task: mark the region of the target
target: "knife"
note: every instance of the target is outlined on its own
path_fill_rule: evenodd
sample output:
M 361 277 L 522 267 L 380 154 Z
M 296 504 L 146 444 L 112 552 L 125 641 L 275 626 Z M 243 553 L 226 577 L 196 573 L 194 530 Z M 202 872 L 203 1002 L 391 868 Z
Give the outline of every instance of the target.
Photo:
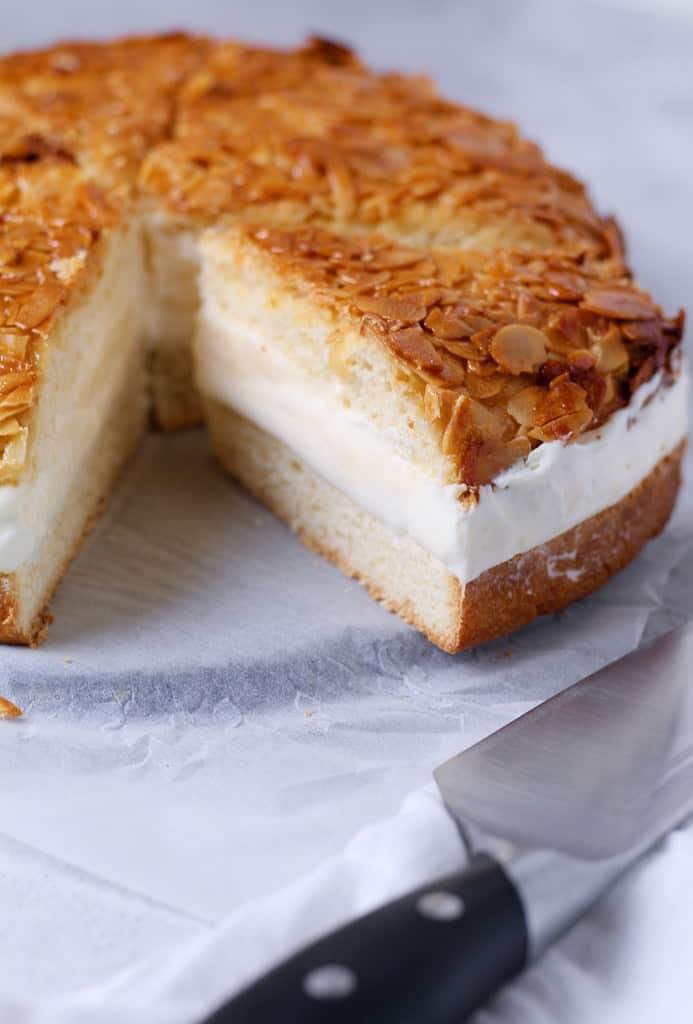
M 688 624 L 586 678 L 441 765 L 434 773 L 445 806 L 459 827 L 468 858 L 458 872 L 422 887 L 332 932 L 265 975 L 207 1018 L 210 1024 L 458 1024 L 539 956 L 596 901 L 635 860 L 693 810 L 693 626 Z

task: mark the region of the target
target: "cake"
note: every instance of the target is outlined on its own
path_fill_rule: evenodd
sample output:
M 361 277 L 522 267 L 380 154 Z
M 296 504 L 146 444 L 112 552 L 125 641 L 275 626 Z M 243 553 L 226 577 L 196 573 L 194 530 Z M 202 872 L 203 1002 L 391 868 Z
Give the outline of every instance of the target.
M 426 78 L 373 72 L 342 45 L 316 39 L 284 52 L 175 34 L 98 44 L 68 44 L 0 60 L 0 509 L 0 640 L 32 644 L 42 635 L 49 597 L 148 423 L 166 429 L 206 422 L 220 464 L 297 532 L 304 542 L 365 583 L 372 594 L 451 653 L 494 638 L 589 593 L 629 562 L 666 523 L 677 495 L 686 428 L 686 380 L 681 355 L 683 313 L 671 318 L 632 280 L 616 222 L 597 215 L 582 184 L 550 163 L 513 128 L 442 98 Z

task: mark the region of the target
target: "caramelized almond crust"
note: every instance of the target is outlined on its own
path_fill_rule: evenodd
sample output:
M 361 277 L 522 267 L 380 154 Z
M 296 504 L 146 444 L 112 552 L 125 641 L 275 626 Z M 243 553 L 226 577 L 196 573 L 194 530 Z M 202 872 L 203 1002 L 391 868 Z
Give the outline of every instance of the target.
M 226 42 L 214 49 L 204 67 L 190 78 L 181 91 L 173 139 L 149 155 L 140 180 L 143 191 L 164 200 L 171 210 L 208 221 L 222 214 L 236 214 L 336 226 L 343 230 L 380 228 L 390 220 L 395 234 L 445 237 L 454 248 L 467 246 L 584 249 L 607 255 L 620 241 L 612 223 L 597 216 L 583 186 L 567 173 L 548 164 L 537 146 L 521 137 L 511 123 L 494 120 L 439 96 L 429 78 L 371 71 L 345 48 L 314 39 L 292 52 L 257 50 Z
M 105 43 L 69 43 L 0 59 L 0 452 L 0 480 L 21 474 L 41 344 L 47 344 L 53 315 L 79 281 L 95 239 L 140 206 L 170 209 L 189 223 L 241 217 L 271 225 L 253 237 L 315 288 L 319 300 L 345 305 L 364 330 L 377 335 L 420 387 L 422 402 L 460 481 L 472 487 L 489 481 L 543 440 L 569 440 L 604 421 L 654 372 L 670 370 L 669 353 L 682 336 L 683 316 L 668 321 L 647 295 L 635 288 L 624 265 L 621 238 L 614 221 L 598 217 L 582 185 L 545 161 L 538 147 L 522 138 L 513 127 L 441 98 L 427 78 L 370 71 L 347 47 L 317 38 L 290 52 L 174 34 Z M 450 250 L 447 257 L 381 240 L 348 239 L 353 232 L 375 229 L 393 238 L 415 237 L 419 246 L 435 242 Z M 328 225 L 339 237 L 313 229 L 312 224 Z M 299 223 L 294 232 L 276 226 Z
M 324 543 L 310 527 L 303 524 L 265 477 L 256 461 L 255 448 L 265 447 L 275 451 L 277 460 L 295 458 L 281 443 L 228 408 L 214 402 L 207 403 L 213 445 L 223 467 L 294 530 L 304 545 L 334 563 L 342 572 L 362 583 L 373 597 L 423 633 L 448 654 L 479 645 L 520 628 L 541 615 L 556 612 L 603 586 L 610 577 L 630 563 L 649 540 L 662 531 L 672 512 L 680 485 L 685 442 L 660 460 L 648 476 L 622 500 L 549 541 L 488 570 L 464 586 L 447 573 L 448 617 L 455 625 L 446 632 L 437 631 L 405 600 L 396 600 L 376 577 L 354 564 L 344 552 Z M 362 530 L 368 531 L 372 516 L 359 509 Z M 432 558 L 420 545 L 413 544 L 419 551 L 418 565 Z M 325 494 L 339 492 L 321 479 L 318 485 Z M 303 464 L 302 474 L 318 480 Z
M 485 484 L 541 443 L 559 440 L 567 443 L 603 424 L 616 409 L 626 406 L 633 392 L 658 372 L 666 382 L 675 373 L 684 315 L 668 320 L 648 294 L 635 286 L 618 260 L 597 260 L 557 253 L 419 251 L 377 236 L 347 238 L 310 227 L 287 229 L 241 226 L 228 233 L 229 249 L 245 244 L 258 249 L 274 279 L 336 315 L 339 326 L 330 344 L 339 345 L 340 328 L 351 327 L 382 345 L 408 377 L 409 390 L 418 396 L 421 412 L 437 428 L 443 453 L 453 465 L 457 480 L 472 489 Z

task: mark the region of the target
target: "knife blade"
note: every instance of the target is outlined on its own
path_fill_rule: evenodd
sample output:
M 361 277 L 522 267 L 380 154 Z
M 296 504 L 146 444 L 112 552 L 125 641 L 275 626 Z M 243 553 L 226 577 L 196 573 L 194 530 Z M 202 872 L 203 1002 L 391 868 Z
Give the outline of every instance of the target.
M 632 863 L 693 810 L 693 624 L 689 624 L 591 675 L 444 763 L 433 773 L 445 805 L 457 824 L 468 856 L 459 871 L 395 900 L 315 942 L 260 979 L 208 1017 L 208 1024 L 362 1022 L 389 1024 L 458 1024 L 546 949 L 598 899 Z

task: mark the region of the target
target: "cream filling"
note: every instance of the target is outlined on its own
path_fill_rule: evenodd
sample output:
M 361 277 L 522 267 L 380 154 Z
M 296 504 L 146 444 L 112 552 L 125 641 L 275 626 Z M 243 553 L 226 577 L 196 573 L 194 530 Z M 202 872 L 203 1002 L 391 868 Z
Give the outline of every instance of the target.
M 240 413 L 286 444 L 311 469 L 394 530 L 407 532 L 444 564 L 464 584 L 486 570 L 546 542 L 621 500 L 685 437 L 687 423 L 687 381 L 683 368 L 672 386 L 662 387 L 658 376 L 639 389 L 628 408 L 615 413 L 604 426 L 567 445 L 559 442 L 545 443 L 533 450 L 527 460 L 504 473 L 491 485 L 481 487 L 478 504 L 469 507 L 458 500 L 462 487 L 436 480 L 426 468 L 398 455 L 389 441 L 364 416 L 342 404 L 337 379 L 331 387 L 316 379 L 313 384 L 253 329 L 204 309 L 196 342 L 198 384 L 202 392 Z
M 141 256 L 138 235 L 133 231 L 112 237 L 98 283 L 90 295 L 58 325 L 47 356 L 38 419 L 34 426 L 35 437 L 30 445 L 30 460 L 19 485 L 0 485 L 0 573 L 12 573 L 32 559 L 68 499 L 73 482 L 88 459 L 106 414 L 111 411 L 128 372 L 134 347 L 140 343 L 139 308 L 141 304 L 140 268 Z

